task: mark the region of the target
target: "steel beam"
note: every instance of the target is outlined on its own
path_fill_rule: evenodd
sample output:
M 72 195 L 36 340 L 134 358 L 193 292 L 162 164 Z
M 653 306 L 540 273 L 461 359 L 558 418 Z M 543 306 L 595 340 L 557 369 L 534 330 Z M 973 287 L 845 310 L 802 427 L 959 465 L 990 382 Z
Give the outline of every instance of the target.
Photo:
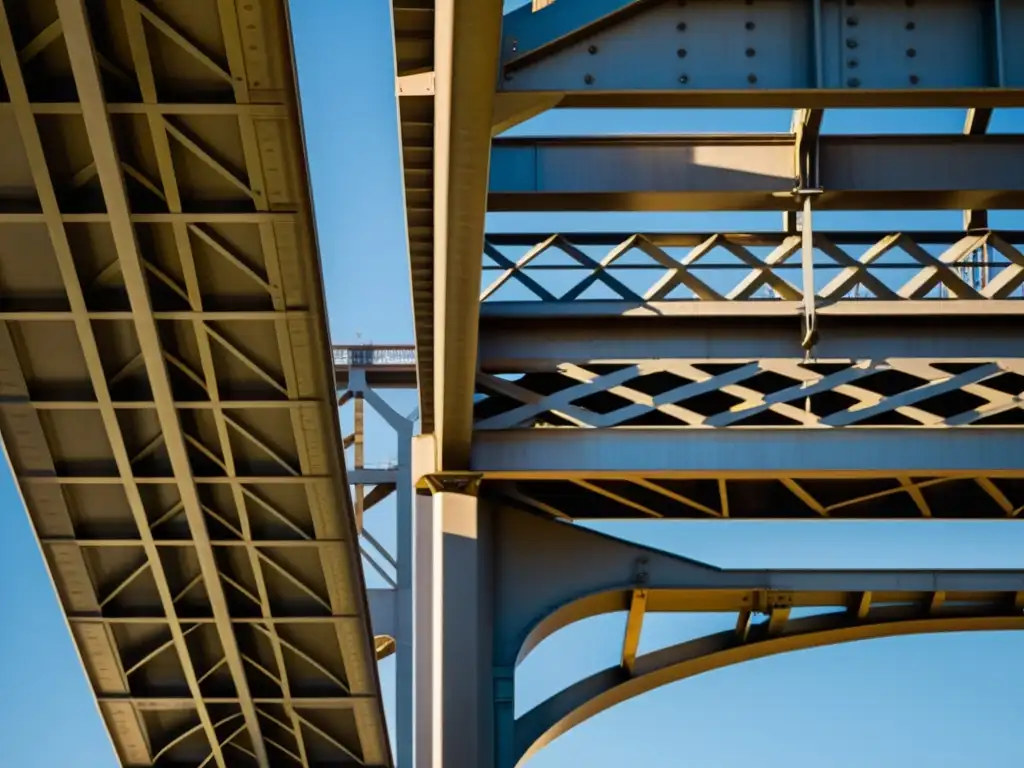
M 397 590 L 389 588 L 375 588 L 367 590 L 367 594 L 373 631 L 375 635 L 388 635 L 392 637 L 398 637 L 397 600 Z
M 481 316 L 486 320 L 634 316 L 690 318 L 759 316 L 786 317 L 802 313 L 803 292 L 798 286 L 804 265 L 802 236 L 793 229 L 786 232 L 734 233 L 603 233 L 491 234 L 484 243 L 485 285 L 481 293 Z M 814 253 L 810 276 L 819 315 L 905 318 L 1013 315 L 1024 311 L 1024 256 L 1017 246 L 1024 238 L 1018 231 L 982 232 L 814 232 L 811 243 Z
M 1004 42 L 1018 38 L 1024 28 L 1024 14 L 1015 4 L 1000 3 L 995 14 L 988 3 L 952 2 L 937 8 L 907 5 L 896 0 L 852 6 L 837 0 L 781 0 L 770 3 L 698 0 L 684 5 L 643 0 L 558 0 L 539 10 L 525 6 L 506 15 L 503 28 L 501 89 L 506 92 L 532 91 L 560 95 L 562 106 L 737 106 L 808 107 L 871 106 L 1017 106 L 1024 97 L 1024 54 Z
M 802 203 L 792 192 L 798 184 L 796 141 L 794 135 L 736 135 L 712 136 L 589 138 L 520 138 L 495 140 L 492 152 L 488 205 L 494 211 L 569 211 L 592 210 L 652 211 L 699 210 L 797 210 Z M 815 209 L 834 210 L 1012 209 L 1024 207 L 1024 136 L 1009 135 L 889 136 L 831 136 L 820 137 L 819 182 L 825 192 L 815 198 Z
M 624 318 L 664 318 L 689 319 L 762 317 L 767 318 L 799 318 L 802 314 L 802 302 L 781 300 L 751 302 L 655 301 L 606 299 L 573 301 L 493 301 L 482 304 L 480 311 L 482 328 L 497 321 L 566 320 Z M 1018 299 L 979 302 L 927 300 L 917 301 L 892 301 L 852 300 L 816 309 L 819 317 L 851 318 L 855 317 L 874 318 L 881 316 L 893 319 L 914 318 L 930 318 L 939 323 L 953 323 L 954 319 L 978 317 L 1018 317 L 1024 314 L 1024 301 Z
M 756 429 L 694 429 L 683 438 L 678 430 L 658 428 L 600 429 L 551 428 L 477 432 L 473 440 L 472 469 L 490 479 L 657 478 L 699 478 L 703 477 L 768 478 L 784 475 L 810 478 L 909 475 L 943 476 L 961 474 L 1024 477 L 1024 454 L 1021 450 L 1022 436 L 1018 430 L 999 428 L 948 429 L 862 427 L 843 429 L 760 428 Z
M 635 629 L 641 612 L 717 612 L 740 615 L 737 629 L 712 637 L 723 642 L 689 641 L 684 655 L 675 647 L 637 656 L 633 663 L 620 664 L 553 694 L 551 698 L 510 722 L 497 701 L 494 711 L 495 732 L 514 731 L 516 748 L 511 755 L 497 746 L 498 768 L 523 764 L 520 759 L 588 717 L 615 703 L 674 680 L 778 652 L 866 638 L 926 632 L 1008 629 L 1024 629 L 1023 601 L 1024 572 L 1017 570 L 731 570 L 641 546 L 486 500 L 486 519 L 493 522 L 494 575 L 487 585 L 495 620 L 489 625 L 494 651 L 494 677 L 522 662 L 541 642 L 563 628 L 593 616 L 629 611 Z M 820 609 L 816 616 L 788 619 L 791 609 Z M 750 623 L 751 614 L 768 614 L 769 620 Z M 626 640 L 626 651 L 633 652 L 633 640 Z M 658 665 L 668 654 L 674 663 Z M 643 606 L 636 600 L 642 588 Z
M 434 248 L 434 411 L 438 468 L 464 469 L 469 457 L 477 339 L 478 297 L 481 267 L 479 255 L 482 248 L 495 80 L 498 67 L 502 5 L 496 0 L 438 0 L 435 9 L 434 179 L 433 190 Z
M 155 404 L 177 485 L 193 539 L 204 582 L 217 623 L 218 635 L 239 697 L 241 710 L 259 766 L 267 768 L 270 763 L 238 644 L 230 623 L 231 617 L 223 584 L 219 575 L 189 457 L 183 429 L 173 405 L 174 400 L 147 285 L 138 243 L 132 226 L 127 193 L 105 99 L 83 0 L 58 0 L 57 4 L 77 89 L 82 103 L 83 120 L 103 192 L 122 275 L 132 304 L 136 330 L 154 396 Z
M 484 317 L 481 323 L 479 360 L 481 371 L 495 374 L 553 370 L 560 365 L 599 362 L 613 364 L 662 359 L 685 359 L 715 362 L 802 357 L 796 316 L 778 318 L 751 312 L 745 316 L 707 317 L 695 312 L 691 316 L 635 318 L 604 317 L 562 318 L 556 323 L 519 317 L 512 320 Z M 849 316 L 825 315 L 821 341 L 816 348 L 816 359 L 879 359 L 887 357 L 912 358 L 982 359 L 1024 358 L 1024 319 L 1019 316 L 964 318 L 940 323 L 933 317 L 901 317 L 899 324 L 857 314 Z

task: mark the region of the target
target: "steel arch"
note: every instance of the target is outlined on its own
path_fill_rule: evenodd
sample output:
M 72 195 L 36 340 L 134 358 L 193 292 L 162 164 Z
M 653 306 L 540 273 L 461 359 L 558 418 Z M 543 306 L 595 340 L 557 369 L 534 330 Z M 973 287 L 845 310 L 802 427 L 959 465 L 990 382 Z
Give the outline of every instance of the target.
M 777 634 L 771 633 L 769 621 L 746 629 L 738 624 L 736 631 L 724 631 L 677 644 L 637 657 L 632 675 L 622 666 L 608 668 L 581 680 L 549 698 L 517 719 L 515 728 L 516 766 L 522 766 L 546 745 L 579 724 L 616 705 L 668 684 L 728 666 L 789 652 L 852 642 L 890 637 L 951 632 L 1024 630 L 1024 617 L 1019 610 L 1013 616 L 1005 610 L 984 615 L 956 611 L 951 605 L 949 616 L 922 616 L 920 605 L 878 607 L 861 621 L 844 612 L 815 615 L 788 622 Z

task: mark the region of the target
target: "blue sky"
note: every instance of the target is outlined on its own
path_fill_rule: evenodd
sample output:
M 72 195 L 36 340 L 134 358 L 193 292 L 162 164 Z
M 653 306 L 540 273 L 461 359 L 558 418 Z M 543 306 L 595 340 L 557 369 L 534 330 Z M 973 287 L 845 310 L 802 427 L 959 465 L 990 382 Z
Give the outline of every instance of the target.
M 1016 704 L 1024 681 L 1019 636 L 981 633 L 873 641 L 776 657 L 734 667 L 668 686 L 606 712 L 559 739 L 530 763 L 535 768 L 580 765 L 596 768 L 638 764 L 811 768 L 1000 765 L 1024 764 Z M 336 341 L 408 342 L 412 337 L 386 2 L 293 0 L 296 44 L 332 332 Z M 115 768 L 115 761 L 11 478 L 4 471 L 0 481 L 0 615 L 6 620 L 0 643 L 0 764 L 30 768 Z M 695 522 L 604 525 L 601 530 L 722 565 L 740 567 L 1024 567 L 1024 527 L 1014 524 L 909 522 L 900 524 Z M 517 673 L 517 708 L 520 712 L 581 677 L 617 661 L 625 617 L 616 614 L 583 622 L 544 642 Z M 786 130 L 790 116 L 784 111 L 655 113 L 550 113 L 518 129 L 522 133 L 655 131 Z M 775 229 L 777 215 L 517 215 L 491 216 L 490 230 Z M 955 110 L 918 113 L 829 112 L 826 132 L 959 132 L 964 115 Z M 733 625 L 734 616 L 653 616 L 645 622 L 641 652 Z M 841 215 L 816 217 L 817 227 L 892 229 L 956 228 L 958 213 Z M 369 462 L 394 457 L 393 442 L 380 421 L 371 418 L 367 447 Z M 387 542 L 393 541 L 393 509 L 383 505 L 371 512 L 367 527 Z M 997 111 L 993 131 L 1024 131 L 1020 115 Z M 998 213 L 994 226 L 1024 228 L 1017 213 Z M 393 699 L 393 662 L 384 662 L 385 695 Z M 412 396 L 390 398 L 404 413 L 413 407 Z

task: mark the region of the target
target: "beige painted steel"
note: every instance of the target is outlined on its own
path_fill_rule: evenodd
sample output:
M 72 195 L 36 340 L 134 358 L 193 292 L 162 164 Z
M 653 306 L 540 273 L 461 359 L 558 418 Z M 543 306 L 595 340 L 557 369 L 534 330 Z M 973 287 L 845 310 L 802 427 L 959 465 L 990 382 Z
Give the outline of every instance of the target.
M 8 138 L 0 159 L 0 264 L 7 313 L 0 317 L 0 432 L 92 687 L 122 765 L 236 765 L 391 764 L 376 669 L 374 647 L 344 466 L 286 6 L 282 0 L 155 4 L 141 0 L 4 0 L 0 17 L 0 66 L 10 101 L 0 106 L 0 127 Z

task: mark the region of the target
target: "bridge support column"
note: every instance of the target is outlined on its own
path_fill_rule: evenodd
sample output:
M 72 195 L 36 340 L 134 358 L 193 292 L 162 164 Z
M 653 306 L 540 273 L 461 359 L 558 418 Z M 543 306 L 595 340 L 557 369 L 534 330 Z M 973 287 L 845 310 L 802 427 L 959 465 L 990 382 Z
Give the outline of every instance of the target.
M 481 478 L 475 475 L 434 475 L 424 478 L 432 494 L 432 614 L 432 675 L 433 687 L 432 720 L 433 741 L 430 768 L 491 768 L 494 764 L 493 736 L 494 686 L 492 671 L 492 547 L 491 522 L 487 516 L 481 516 L 477 494 Z
M 376 550 L 390 560 L 395 567 L 396 578 L 391 582 L 394 590 L 394 632 L 396 661 L 396 761 L 399 768 L 412 768 L 417 762 L 414 755 L 418 719 L 415 711 L 418 694 L 415 676 L 415 644 L 417 640 L 414 591 L 415 547 L 414 495 L 412 477 L 414 420 L 400 415 L 367 383 L 367 368 L 352 366 L 348 372 L 348 391 L 356 405 L 354 431 L 351 439 L 355 447 L 355 466 L 350 476 L 356 489 L 356 510 L 361 535 L 370 541 Z M 379 543 L 362 530 L 362 514 L 385 496 L 377 492 L 387 484 L 377 482 L 370 494 L 364 494 L 364 486 L 375 479 L 363 466 L 363 407 L 364 402 L 386 421 L 397 435 L 397 464 L 393 470 L 384 470 L 386 478 L 393 479 L 396 509 L 396 552 L 394 557 L 382 550 Z M 364 555 L 386 580 L 391 581 L 369 552 L 364 551 Z
M 414 637 L 413 732 L 414 768 L 430 768 L 435 740 L 433 730 L 433 572 L 433 506 L 430 497 L 415 495 L 413 503 L 413 566 L 414 574 L 413 595 Z

